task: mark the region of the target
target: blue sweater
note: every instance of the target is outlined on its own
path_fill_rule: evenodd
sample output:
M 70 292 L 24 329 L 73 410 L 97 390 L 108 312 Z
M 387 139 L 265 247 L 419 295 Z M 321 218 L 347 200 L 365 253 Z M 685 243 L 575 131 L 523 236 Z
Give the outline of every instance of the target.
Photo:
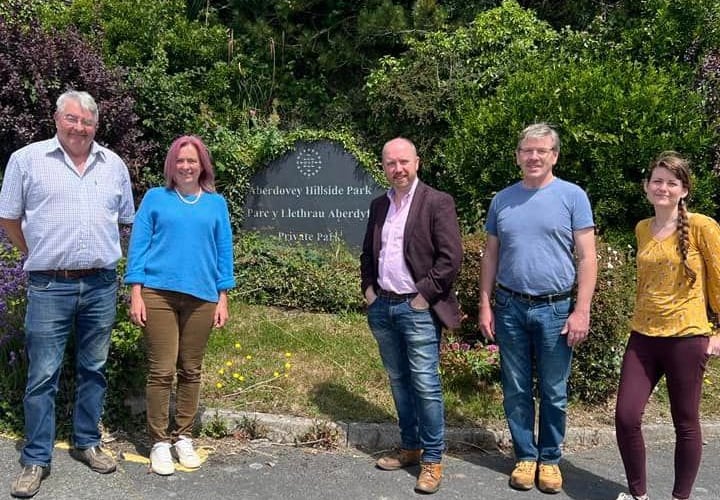
M 151 189 L 145 194 L 134 221 L 128 253 L 127 269 L 124 280 L 126 284 L 141 284 L 145 287 L 185 293 L 210 302 L 218 302 L 219 291 L 231 289 L 235 284 L 233 272 L 233 242 L 228 210 L 225 199 L 218 194 L 204 192 L 197 203 L 191 205 L 181 201 L 175 191 L 162 187 Z

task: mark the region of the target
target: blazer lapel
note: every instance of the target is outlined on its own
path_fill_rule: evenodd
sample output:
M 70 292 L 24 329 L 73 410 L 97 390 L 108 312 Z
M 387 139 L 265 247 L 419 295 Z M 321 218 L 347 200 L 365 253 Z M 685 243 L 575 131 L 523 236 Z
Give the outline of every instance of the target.
M 390 205 L 390 201 L 385 195 L 379 203 L 378 209 L 376 214 L 376 218 L 374 222 L 373 249 L 376 265 L 380 254 L 382 242 L 382 230 Z
M 418 182 L 409 211 L 404 230 L 404 247 L 406 251 L 409 243 L 409 242 L 417 224 L 423 203 L 425 199 L 425 193 L 427 186 L 419 180 Z

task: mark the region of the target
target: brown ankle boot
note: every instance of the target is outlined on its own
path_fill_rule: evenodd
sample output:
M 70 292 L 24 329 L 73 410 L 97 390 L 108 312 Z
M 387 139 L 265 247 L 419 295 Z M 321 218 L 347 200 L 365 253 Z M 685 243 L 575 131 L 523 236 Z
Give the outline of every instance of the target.
M 441 463 L 435 463 L 423 462 L 421 465 L 421 470 L 415 486 L 415 491 L 425 493 L 434 493 L 438 491 L 441 483 L 443 467 Z
M 414 450 L 400 449 L 395 453 L 379 458 L 376 463 L 376 466 L 380 469 L 389 471 L 396 470 L 406 467 L 417 465 L 421 462 L 420 461 L 422 450 Z
M 562 476 L 558 464 L 540 464 L 539 468 L 538 487 L 540 490 L 546 493 L 557 493 L 561 491 L 562 487 Z

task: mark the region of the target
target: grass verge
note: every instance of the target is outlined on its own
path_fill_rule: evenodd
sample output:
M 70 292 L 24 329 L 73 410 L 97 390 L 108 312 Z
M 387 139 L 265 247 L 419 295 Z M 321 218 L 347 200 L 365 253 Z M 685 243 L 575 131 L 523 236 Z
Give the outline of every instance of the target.
M 375 341 L 368 329 L 365 316 L 360 314 L 335 315 L 300 312 L 235 303 L 231 307 L 231 320 L 227 327 L 212 334 L 205 359 L 203 390 L 203 404 L 237 410 L 266 412 L 340 421 L 394 422 L 396 417 L 386 375 L 382 366 Z M 447 425 L 486 427 L 499 427 L 504 425 L 500 390 L 495 387 L 462 386 L 446 387 L 445 392 Z M 703 420 L 720 420 L 720 362 L 713 358 L 708 367 L 702 404 Z M 613 401 L 603 406 L 588 407 L 581 404 L 571 404 L 569 411 L 569 426 L 612 425 Z M 647 423 L 670 423 L 669 406 L 665 385 L 661 383 L 652 398 L 645 415 Z

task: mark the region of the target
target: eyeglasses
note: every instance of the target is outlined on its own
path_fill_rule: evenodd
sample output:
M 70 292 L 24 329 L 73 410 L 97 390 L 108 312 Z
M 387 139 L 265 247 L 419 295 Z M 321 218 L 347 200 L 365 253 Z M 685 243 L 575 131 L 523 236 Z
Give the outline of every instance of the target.
M 95 127 L 97 123 L 95 120 L 81 118 L 72 114 L 66 114 L 62 116 L 63 120 L 69 124 L 75 126 L 82 123 L 82 126 L 89 128 Z
M 518 152 L 523 155 L 527 155 L 529 156 L 533 154 L 534 151 L 539 156 L 543 157 L 554 151 L 554 148 L 518 148 Z

